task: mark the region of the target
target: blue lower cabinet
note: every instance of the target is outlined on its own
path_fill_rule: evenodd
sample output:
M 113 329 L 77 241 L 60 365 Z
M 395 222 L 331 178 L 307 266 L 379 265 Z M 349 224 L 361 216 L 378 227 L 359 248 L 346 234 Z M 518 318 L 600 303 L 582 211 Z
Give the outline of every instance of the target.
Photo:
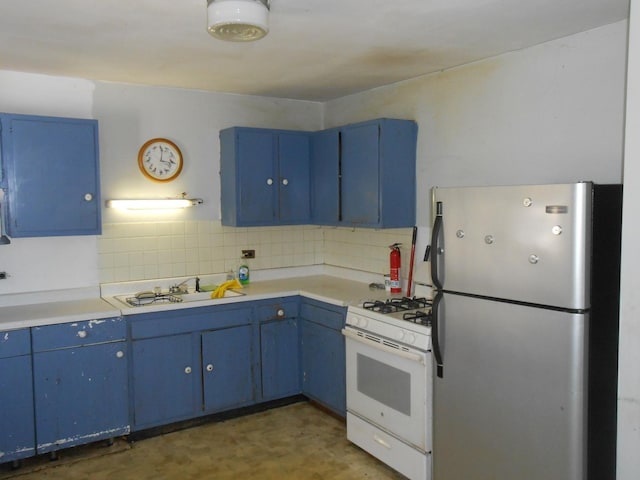
M 261 365 L 262 377 L 262 400 L 269 400 L 294 395 L 300 392 L 298 323 L 296 319 L 289 318 L 260 324 Z
M 157 338 L 137 340 L 132 343 L 133 424 L 137 428 L 150 427 L 192 417 L 199 404 L 200 363 L 191 333 Z
M 40 454 L 129 433 L 127 345 L 126 340 L 126 324 L 120 317 L 106 320 L 86 321 L 32 328 L 33 362 L 33 374 L 36 432 L 36 453 Z
M 252 371 L 252 328 L 249 324 L 225 329 L 203 332 L 201 337 L 202 343 L 203 377 L 204 407 L 205 411 L 219 411 L 248 405 L 255 402 L 254 385 Z
M 7 358 L 0 358 L 0 463 L 14 461 L 35 455 L 35 439 L 33 401 L 31 355 L 26 355 Z M 8 332 L 0 332 L 1 335 Z
M 33 361 L 37 441 L 37 453 L 40 454 L 64 448 L 110 438 L 129 433 L 129 414 L 128 410 L 126 342 L 118 342 L 33 353 Z
M 251 319 L 251 307 L 208 307 L 178 310 L 171 312 L 137 315 L 130 320 L 132 340 L 132 379 L 133 430 L 140 430 L 194 418 L 208 414 L 252 404 L 256 402 L 253 347 L 254 329 Z
M 301 306 L 300 334 L 301 354 L 302 391 L 304 395 L 325 406 L 342 416 L 346 416 L 345 342 L 341 330 L 345 324 L 346 308 L 327 305 L 317 301 L 305 300 Z

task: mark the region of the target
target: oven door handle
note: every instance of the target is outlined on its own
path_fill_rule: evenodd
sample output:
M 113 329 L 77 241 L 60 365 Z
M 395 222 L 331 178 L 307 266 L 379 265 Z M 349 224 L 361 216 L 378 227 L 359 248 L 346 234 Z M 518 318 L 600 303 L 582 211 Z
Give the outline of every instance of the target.
M 426 355 L 399 350 L 382 344 L 364 339 L 350 329 L 343 328 L 341 332 L 346 337 L 353 340 L 384 352 L 402 357 L 406 359 L 414 361 L 423 365 L 426 365 Z

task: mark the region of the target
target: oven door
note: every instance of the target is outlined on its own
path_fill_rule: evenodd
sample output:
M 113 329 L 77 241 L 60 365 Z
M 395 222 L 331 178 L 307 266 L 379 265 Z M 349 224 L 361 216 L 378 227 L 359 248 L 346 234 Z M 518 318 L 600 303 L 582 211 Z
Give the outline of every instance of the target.
M 369 333 L 347 327 L 343 331 L 346 341 L 346 370 L 347 410 L 352 413 L 376 425 L 423 452 L 431 451 L 430 402 L 431 355 L 427 353 L 405 347 Z

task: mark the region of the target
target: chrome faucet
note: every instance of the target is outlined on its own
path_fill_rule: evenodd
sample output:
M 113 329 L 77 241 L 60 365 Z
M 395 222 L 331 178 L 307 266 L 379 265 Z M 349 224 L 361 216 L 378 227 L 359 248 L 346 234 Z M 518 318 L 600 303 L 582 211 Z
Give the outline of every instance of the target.
M 180 283 L 172 286 L 169 289 L 169 293 L 174 294 L 181 294 L 188 293 L 187 283 L 192 280 L 195 280 L 195 291 L 200 293 L 200 280 L 197 276 L 186 279 Z

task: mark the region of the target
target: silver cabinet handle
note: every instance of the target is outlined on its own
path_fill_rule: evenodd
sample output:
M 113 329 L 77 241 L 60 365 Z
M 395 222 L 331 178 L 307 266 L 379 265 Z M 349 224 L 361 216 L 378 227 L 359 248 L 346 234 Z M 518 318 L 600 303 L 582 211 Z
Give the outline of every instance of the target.
M 77 332 L 77 336 L 80 338 L 86 338 L 88 334 L 87 333 L 86 331 L 82 330 Z
M 284 178 L 282 181 L 282 184 L 286 186 L 287 186 L 289 182 L 288 179 Z
M 184 370 L 185 373 L 187 374 L 191 374 L 192 372 L 192 368 L 189 366 L 187 366 Z
M 267 185 L 271 185 L 273 184 L 273 180 L 272 178 L 268 178 L 266 181 Z
M 93 195 L 90 193 L 86 193 L 84 196 L 84 200 L 88 202 L 92 201 L 93 199 Z
M 208 364 L 207 366 L 206 364 L 206 371 L 208 372 L 212 372 L 214 368 L 212 364 Z
M 122 351 L 117 351 L 116 353 L 116 357 L 119 359 L 123 358 L 124 356 L 124 352 Z

